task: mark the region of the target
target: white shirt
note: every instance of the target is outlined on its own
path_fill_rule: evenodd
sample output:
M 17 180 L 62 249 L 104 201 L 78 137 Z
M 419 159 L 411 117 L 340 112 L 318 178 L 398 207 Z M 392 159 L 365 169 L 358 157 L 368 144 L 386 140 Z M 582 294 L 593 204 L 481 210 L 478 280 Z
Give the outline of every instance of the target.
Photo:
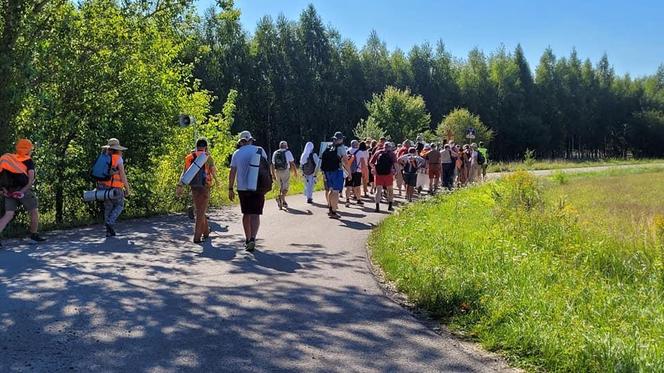
M 231 160 L 231 167 L 236 168 L 237 172 L 236 174 L 237 186 L 237 191 L 247 191 L 249 182 L 248 177 L 250 168 L 250 164 L 253 157 L 258 151 L 260 149 L 262 157 L 268 160 L 267 155 L 263 149 L 254 145 L 244 145 L 233 153 Z

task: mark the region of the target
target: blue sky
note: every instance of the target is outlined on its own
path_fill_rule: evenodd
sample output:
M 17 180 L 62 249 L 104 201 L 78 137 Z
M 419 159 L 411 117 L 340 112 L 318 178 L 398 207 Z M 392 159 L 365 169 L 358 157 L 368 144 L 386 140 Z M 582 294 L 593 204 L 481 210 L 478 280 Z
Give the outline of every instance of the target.
M 550 45 L 557 56 L 567 55 L 575 46 L 581 59 L 589 58 L 595 63 L 605 51 L 617 73 L 638 76 L 654 73 L 659 65 L 664 63 L 664 0 L 590 0 L 532 1 L 520 0 L 324 0 L 235 0 L 242 13 L 241 23 L 251 34 L 262 15 L 270 15 L 275 18 L 282 13 L 289 19 L 297 19 L 301 11 L 310 3 L 314 4 L 325 24 L 334 26 L 344 38 L 352 39 L 359 48 L 364 44 L 371 30 L 375 29 L 390 49 L 398 47 L 407 51 L 415 44 L 428 41 L 433 44 L 441 38 L 448 49 L 455 57 L 465 57 L 470 49 L 478 47 L 488 53 L 503 45 L 512 50 L 520 42 L 533 69 L 545 48 Z M 201 12 L 215 2 L 214 0 L 196 0 Z

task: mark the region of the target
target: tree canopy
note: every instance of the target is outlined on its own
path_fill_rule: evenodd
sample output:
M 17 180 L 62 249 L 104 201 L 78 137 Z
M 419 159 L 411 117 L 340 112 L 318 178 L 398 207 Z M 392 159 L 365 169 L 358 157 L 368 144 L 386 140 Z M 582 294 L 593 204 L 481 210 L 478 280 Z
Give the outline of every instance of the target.
M 29 137 L 37 144 L 38 186 L 46 221 L 62 223 L 90 219 L 97 211 L 95 206 L 80 204 L 81 191 L 92 187 L 88 172 L 101 146 L 109 137 L 118 137 L 127 147 L 128 174 L 137 194 L 130 207 L 129 214 L 142 215 L 172 210 L 184 204 L 173 196 L 172 185 L 197 132 L 211 138 L 215 156 L 222 167 L 232 149 L 231 133 L 248 129 L 269 152 L 283 139 L 297 152 L 306 142 L 327 140 L 335 131 L 373 137 L 384 133 L 396 141 L 434 131 L 445 121 L 481 123 L 494 135 L 489 147 L 493 158 L 501 160 L 520 158 L 526 149 L 533 149 L 539 157 L 591 158 L 617 156 L 655 157 L 664 155 L 664 65 L 651 75 L 636 78 L 615 73 L 606 55 L 596 62 L 581 58 L 574 49 L 567 56 L 556 56 L 550 48 L 544 51 L 537 65 L 531 68 L 520 45 L 511 51 L 503 47 L 488 53 L 476 48 L 463 58 L 451 56 L 443 42 L 417 44 L 408 50 L 390 50 L 375 31 L 363 46 L 356 45 L 322 20 L 313 6 L 306 7 L 297 19 L 263 17 L 251 35 L 240 25 L 241 12 L 232 0 L 221 0 L 200 17 L 192 0 L 0 0 L 0 152 L 9 151 L 18 135 Z M 178 114 L 190 114 L 196 118 L 197 128 L 178 128 Z

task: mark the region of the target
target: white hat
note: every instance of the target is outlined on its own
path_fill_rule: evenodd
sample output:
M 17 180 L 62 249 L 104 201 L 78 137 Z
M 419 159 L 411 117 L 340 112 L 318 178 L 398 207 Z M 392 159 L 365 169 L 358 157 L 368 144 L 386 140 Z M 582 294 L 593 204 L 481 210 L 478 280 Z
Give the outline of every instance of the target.
M 247 141 L 249 141 L 254 140 L 254 139 L 249 131 L 242 131 L 239 136 L 239 140 L 242 141 L 242 140 Z
M 112 138 L 108 140 L 108 144 L 101 148 L 117 150 L 123 151 L 128 149 L 127 148 L 120 145 L 120 144 L 119 140 L 115 138 Z

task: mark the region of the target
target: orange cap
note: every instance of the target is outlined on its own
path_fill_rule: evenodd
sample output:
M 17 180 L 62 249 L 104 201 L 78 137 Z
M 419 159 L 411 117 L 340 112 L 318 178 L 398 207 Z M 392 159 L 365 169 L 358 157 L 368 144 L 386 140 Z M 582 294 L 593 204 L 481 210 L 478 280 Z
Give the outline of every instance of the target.
M 17 154 L 27 156 L 33 148 L 33 145 L 31 141 L 23 138 L 24 139 L 19 139 L 16 144 L 16 152 Z

